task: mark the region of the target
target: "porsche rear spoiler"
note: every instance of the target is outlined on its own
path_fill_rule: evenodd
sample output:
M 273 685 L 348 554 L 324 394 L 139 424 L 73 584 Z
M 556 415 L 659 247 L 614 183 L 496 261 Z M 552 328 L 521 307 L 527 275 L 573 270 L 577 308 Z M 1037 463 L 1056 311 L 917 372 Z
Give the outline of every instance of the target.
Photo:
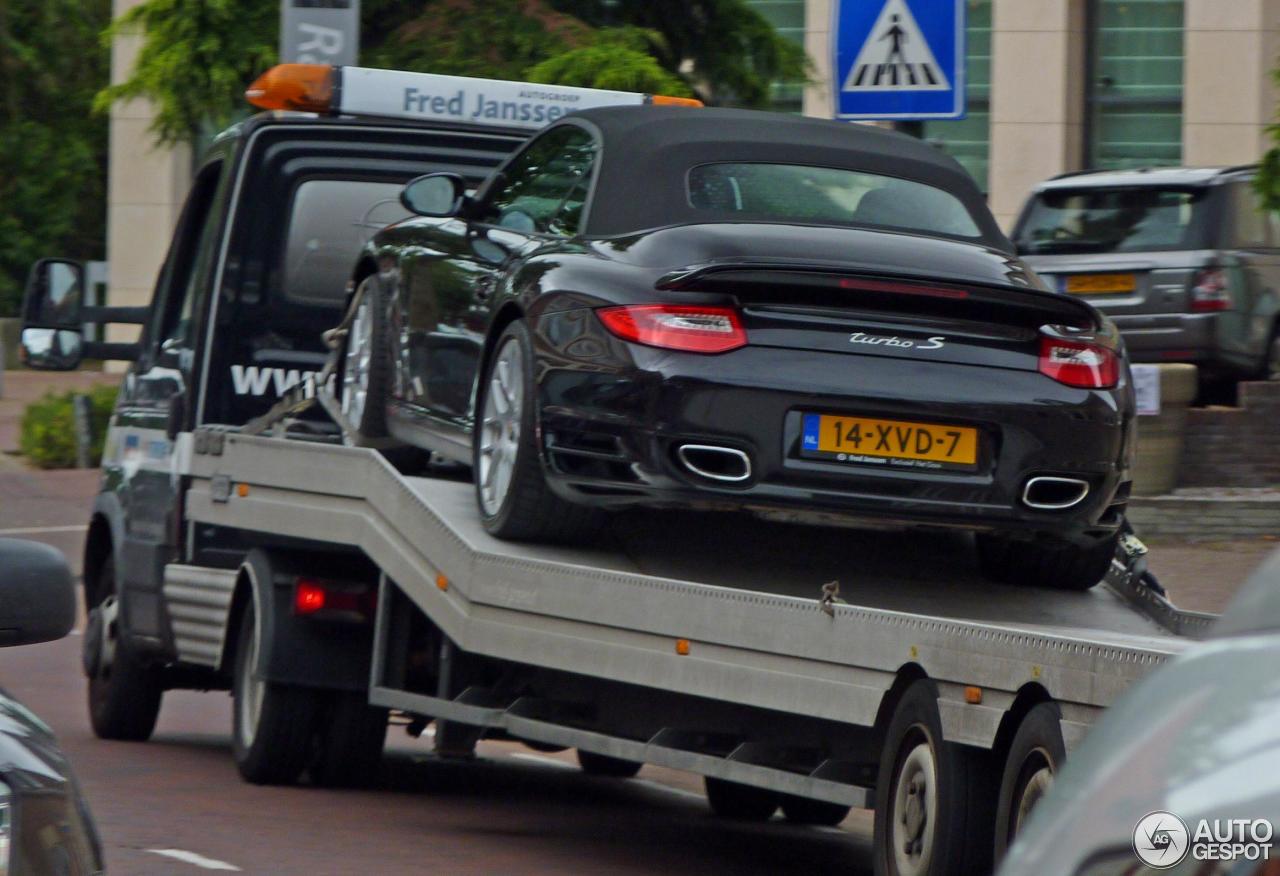
M 1099 311 L 1079 299 L 1026 287 L 992 285 L 960 279 L 941 280 L 882 269 L 870 272 L 842 263 L 801 262 L 776 259 L 716 260 L 671 272 L 660 278 L 655 288 L 670 291 L 722 291 L 734 294 L 742 304 L 777 304 L 919 312 L 970 319 L 980 319 L 1035 328 L 1048 324 L 1098 330 L 1105 324 Z

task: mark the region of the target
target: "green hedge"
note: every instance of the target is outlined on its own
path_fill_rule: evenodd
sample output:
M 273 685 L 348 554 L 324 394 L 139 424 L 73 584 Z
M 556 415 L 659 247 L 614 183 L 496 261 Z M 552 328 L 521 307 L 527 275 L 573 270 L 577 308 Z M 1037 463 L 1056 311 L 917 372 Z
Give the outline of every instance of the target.
M 50 394 L 26 407 L 21 423 L 20 450 L 36 467 L 44 469 L 73 468 L 76 464 L 76 441 L 72 398 L 78 393 L 68 392 L 60 395 Z M 100 465 L 103 446 L 110 417 L 114 408 L 117 394 L 117 387 L 99 385 L 88 391 L 91 402 L 91 465 Z

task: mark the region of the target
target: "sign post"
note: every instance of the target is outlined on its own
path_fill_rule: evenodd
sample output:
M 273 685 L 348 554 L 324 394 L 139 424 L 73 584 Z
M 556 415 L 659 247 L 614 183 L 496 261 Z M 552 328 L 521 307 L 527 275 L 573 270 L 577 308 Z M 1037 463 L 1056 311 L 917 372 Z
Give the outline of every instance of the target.
M 360 28 L 360 0 L 281 0 L 281 32 L 280 59 L 282 63 L 307 63 L 351 66 L 356 64 L 358 59 Z
M 835 118 L 845 120 L 901 120 L 956 119 L 965 117 L 965 44 L 966 0 L 833 0 L 833 87 Z

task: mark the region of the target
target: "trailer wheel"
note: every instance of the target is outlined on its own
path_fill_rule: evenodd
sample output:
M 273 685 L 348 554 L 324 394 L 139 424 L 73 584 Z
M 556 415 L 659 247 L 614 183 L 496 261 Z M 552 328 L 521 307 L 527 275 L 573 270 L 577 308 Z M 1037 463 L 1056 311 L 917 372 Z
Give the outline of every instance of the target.
M 781 802 L 781 810 L 787 821 L 797 824 L 828 826 L 838 825 L 848 817 L 852 807 L 836 803 L 789 795 L 783 795 Z
M 388 710 L 368 705 L 365 693 L 339 692 L 330 696 L 322 714 L 316 739 L 316 755 L 308 769 L 311 780 L 317 785 L 327 787 L 362 787 L 374 784 L 378 776 L 387 732 Z
M 1003 858 L 1009 846 L 1020 831 L 1033 808 L 1049 789 L 1065 758 L 1065 750 L 1057 708 L 1049 703 L 1041 703 L 1032 708 L 1023 718 L 1014 736 L 1005 762 L 998 799 L 995 827 L 995 857 L 997 863 Z
M 391 359 L 387 339 L 386 313 L 380 289 L 374 276 L 362 281 L 359 290 L 360 302 L 346 336 L 339 378 L 341 409 L 348 422 L 355 430 L 355 434 L 346 436 L 348 442 L 359 445 L 368 440 L 387 436 L 386 402 L 391 374 Z
M 732 782 L 712 777 L 705 777 L 704 786 L 710 807 L 717 816 L 739 820 L 754 821 L 764 821 L 769 819 L 777 809 L 780 803 L 780 795 L 773 791 Z
M 233 755 L 243 779 L 256 784 L 288 784 L 297 780 L 313 754 L 312 741 L 316 731 L 319 697 L 316 691 L 269 682 L 258 676 L 260 642 L 254 606 L 251 600 L 242 614 L 235 655 L 233 685 Z
M 632 778 L 637 774 L 643 765 L 642 763 L 613 757 L 579 749 L 576 753 L 579 764 L 584 773 L 595 776 L 618 778 Z
M 574 542 L 585 538 L 600 527 L 601 515 L 595 509 L 566 502 L 548 489 L 538 446 L 536 400 L 532 338 L 524 322 L 517 320 L 509 324 L 498 339 L 480 387 L 479 416 L 473 434 L 473 468 L 477 499 L 483 526 L 492 535 L 504 539 L 549 542 Z
M 101 600 L 89 610 L 82 645 L 82 664 L 88 680 L 88 703 L 92 728 L 99 738 L 126 741 L 146 741 L 153 732 L 162 700 L 163 684 L 158 670 L 140 661 L 120 636 L 119 607 L 113 556 L 107 555 L 99 569 L 96 592 Z
M 1018 540 L 999 535 L 980 533 L 976 536 L 980 570 L 985 576 L 999 582 L 1016 586 L 1034 586 L 1067 591 L 1085 591 L 1099 583 L 1108 571 L 1115 553 L 1120 535 L 1119 531 L 1089 547 L 1080 547 L 1069 543 L 1051 544 Z
M 935 687 L 923 678 L 910 685 L 901 697 L 886 731 L 877 780 L 874 837 L 876 876 L 963 876 L 990 871 L 993 816 L 987 758 L 976 749 L 943 741 Z

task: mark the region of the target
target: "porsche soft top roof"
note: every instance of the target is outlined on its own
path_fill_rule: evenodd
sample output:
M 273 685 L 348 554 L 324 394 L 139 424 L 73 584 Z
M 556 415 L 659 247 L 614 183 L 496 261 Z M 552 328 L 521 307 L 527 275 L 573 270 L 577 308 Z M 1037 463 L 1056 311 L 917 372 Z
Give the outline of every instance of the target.
M 589 236 L 614 236 L 699 219 L 687 201 L 685 177 L 691 167 L 714 162 L 766 162 L 830 167 L 875 173 L 924 183 L 947 191 L 961 200 L 981 230 L 983 243 L 1005 249 L 1012 249 L 995 223 L 975 182 L 955 160 L 928 144 L 906 135 L 870 126 L 829 121 L 771 112 L 735 109 L 635 106 L 592 109 L 571 114 L 558 124 L 585 123 L 596 130 L 603 141 L 602 160 L 586 227 Z

